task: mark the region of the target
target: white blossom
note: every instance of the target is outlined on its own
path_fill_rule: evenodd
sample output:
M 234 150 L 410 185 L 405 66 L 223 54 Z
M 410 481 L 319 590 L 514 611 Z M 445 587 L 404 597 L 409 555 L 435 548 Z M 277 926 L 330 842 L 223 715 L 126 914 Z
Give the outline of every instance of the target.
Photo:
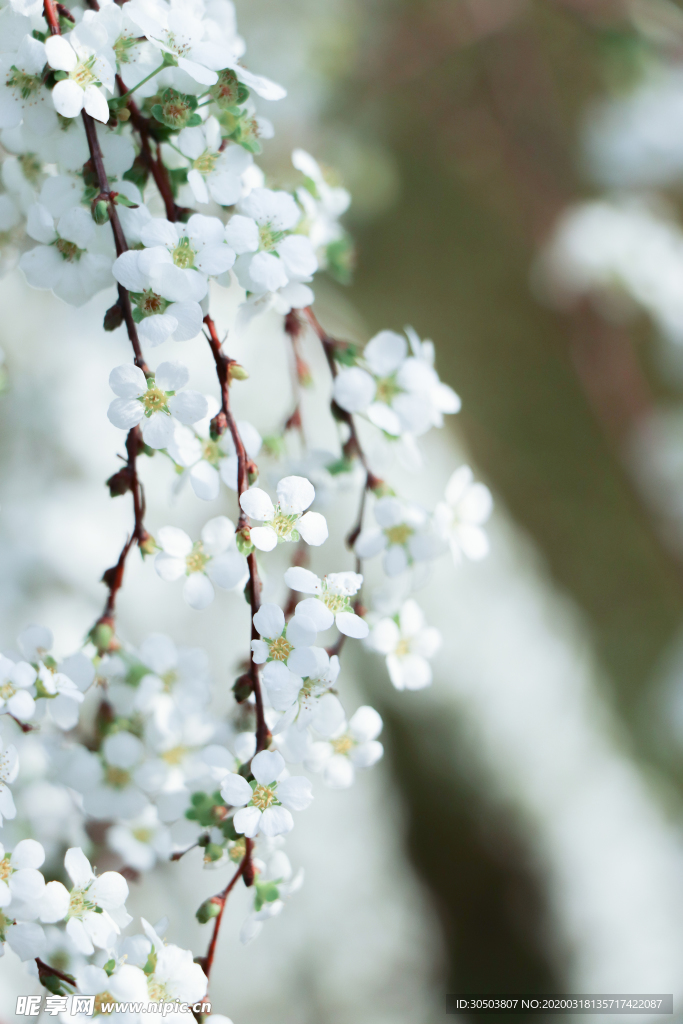
M 183 390 L 189 379 L 189 372 L 184 364 L 177 362 L 162 362 L 157 368 L 153 376 L 146 378 L 141 369 L 133 364 L 123 364 L 111 371 L 109 385 L 117 396 L 109 406 L 107 415 L 113 425 L 127 431 L 140 423 L 143 439 L 151 448 L 164 449 L 172 438 L 174 428 L 172 416 L 182 423 L 193 423 L 205 417 L 207 408 L 205 396 L 191 389 Z
M 301 218 L 301 212 L 292 196 L 287 192 L 255 188 L 238 205 L 237 212 L 229 221 L 226 230 L 227 241 L 238 255 L 233 271 L 242 287 L 257 298 L 278 292 L 284 294 L 287 289 L 310 281 L 318 265 L 311 241 L 303 235 L 291 233 Z M 299 305 L 307 305 L 313 300 L 312 292 L 307 287 L 302 294 L 300 289 L 293 293 Z
M 193 278 L 178 272 L 181 268 L 176 267 L 170 254 L 156 259 L 146 257 L 145 251 L 129 250 L 117 258 L 113 265 L 112 272 L 115 279 L 130 292 L 134 318 L 140 338 L 151 346 L 156 346 L 171 338 L 177 341 L 185 341 L 194 338 L 201 330 L 203 315 L 199 301 L 206 293 L 206 279 L 196 272 Z
M 47 135 L 57 127 L 57 119 L 48 91 L 43 84 L 43 70 L 47 59 L 45 45 L 27 32 L 13 51 L 0 53 L 0 128 L 14 128 L 23 122 L 36 134 Z M 23 19 L 17 19 L 5 10 L 0 17 L 0 32 L 8 31 L 10 19 L 21 28 L 26 28 Z
M 196 496 L 209 502 L 219 496 L 221 479 L 233 492 L 238 490 L 238 458 L 230 430 L 226 429 L 217 439 L 200 435 L 199 424 L 193 430 L 177 425 L 172 442 L 168 445 L 168 452 L 177 464 L 187 469 L 187 473 L 181 474 L 177 488 L 181 487 L 187 477 Z M 253 460 L 258 456 L 262 443 L 262 437 L 253 425 L 246 421 L 237 421 L 236 425 L 248 457 Z M 209 398 L 209 416 L 218 411 L 218 403 Z
M 96 120 L 106 123 L 109 119 L 109 108 L 101 86 L 112 92 L 114 87 L 114 69 L 104 55 L 98 51 L 103 40 L 90 30 L 87 23 L 83 23 L 66 36 L 60 35 L 49 36 L 45 43 L 45 51 L 48 62 L 54 70 L 65 72 L 67 76 L 56 83 L 52 91 L 52 99 L 57 113 L 68 118 L 77 117 L 83 109 Z
M 239 808 L 233 818 L 235 830 L 253 839 L 260 832 L 267 836 L 274 836 L 290 832 L 294 823 L 290 810 L 304 810 L 313 799 L 310 781 L 302 776 L 286 777 L 285 763 L 281 753 L 274 751 L 261 751 L 252 758 L 251 769 L 254 776 L 254 783 L 250 785 L 241 775 L 231 774 L 222 782 L 221 793 L 226 803 Z
M 9 787 L 16 779 L 19 768 L 19 761 L 17 751 L 14 745 L 4 746 L 0 736 L 0 828 L 4 819 L 13 819 L 16 815 L 16 809 L 12 793 Z
M 24 722 L 28 721 L 35 715 L 34 684 L 36 677 L 36 669 L 26 661 L 15 662 L 0 654 L 0 714 L 9 714 Z
M 434 347 L 432 341 L 421 342 L 412 328 L 405 329 L 410 343 L 410 349 L 405 337 L 390 330 L 381 331 L 364 347 L 361 366 L 340 369 L 333 383 L 333 397 L 339 406 L 350 413 L 364 413 L 371 422 L 391 436 L 407 433 L 416 436 L 424 434 L 433 426 L 443 426 L 443 413 L 457 413 L 461 405 L 459 397 L 451 388 L 440 381 L 434 369 Z
M 199 541 L 193 543 L 190 537 L 180 528 L 169 526 L 161 528 L 158 532 L 158 540 L 162 549 L 155 558 L 155 568 L 160 577 L 168 583 L 186 576 L 182 595 L 189 605 L 198 610 L 205 608 L 214 600 L 214 584 L 228 590 L 242 586 L 248 575 L 247 559 L 236 550 L 234 525 L 226 516 L 219 516 L 208 521 L 202 530 Z
M 459 562 L 463 555 L 472 560 L 480 560 L 487 555 L 489 548 L 488 538 L 481 526 L 489 519 L 493 506 L 493 501 L 490 491 L 485 485 L 475 482 L 471 467 L 464 465 L 454 472 L 448 482 L 445 494 L 446 502 L 440 502 L 436 505 L 434 517 L 436 529 L 448 543 L 455 563 Z
M 154 955 L 147 962 L 154 967 L 147 976 L 147 984 L 149 997 L 152 1002 L 164 1001 L 169 1002 L 177 1000 L 182 1002 L 193 1003 L 202 999 L 207 989 L 207 979 L 201 967 L 194 962 L 191 952 L 171 944 L 165 944 L 156 931 L 145 919 L 141 918 L 144 931 L 150 943 L 150 953 Z
M 103 245 L 99 234 L 103 229 L 96 226 L 89 213 L 83 207 L 72 207 L 56 220 L 44 205 L 37 203 L 28 211 L 27 233 L 40 243 L 22 256 L 19 264 L 31 286 L 40 289 L 51 289 L 59 297 L 71 305 L 81 306 L 99 291 L 111 284 L 112 258 L 95 250 Z
M 294 877 L 290 861 L 282 849 L 275 849 L 265 862 L 259 859 L 255 860 L 254 905 L 240 929 L 240 939 L 243 944 L 247 944 L 254 940 L 260 932 L 265 921 L 280 914 L 287 900 L 303 886 L 304 872 L 301 868 Z
M 221 206 L 233 206 L 243 194 L 242 176 L 252 161 L 252 156 L 242 146 L 231 144 L 222 149 L 222 140 L 220 126 L 216 118 L 211 115 L 203 125 L 183 128 L 178 135 L 178 148 L 192 162 L 188 174 L 188 183 L 198 204 L 206 204 L 212 199 Z M 234 261 L 234 252 L 233 259 L 222 271 L 228 270 Z
M 317 631 L 323 631 L 336 622 L 337 628 L 345 635 L 357 638 L 365 638 L 368 634 L 368 627 L 364 620 L 353 611 L 350 599 L 359 591 L 363 581 L 362 575 L 352 572 L 331 573 L 321 579 L 309 570 L 301 567 L 292 566 L 285 572 L 284 581 L 290 589 L 315 596 L 299 602 L 296 607 L 296 615 L 304 614 L 314 622 Z
M 250 532 L 251 540 L 255 547 L 263 551 L 272 551 L 279 542 L 296 541 L 300 537 L 310 545 L 319 546 L 327 539 L 328 531 L 325 517 L 319 513 L 305 511 L 315 499 L 315 491 L 312 484 L 304 477 L 290 476 L 280 480 L 276 488 L 278 501 L 275 506 L 265 490 L 253 486 L 239 496 L 241 508 L 249 518 L 268 524 L 260 527 L 252 527 Z
M 151 870 L 157 861 L 167 860 L 172 850 L 172 845 L 169 830 L 159 821 L 157 809 L 150 804 L 137 818 L 116 823 L 107 831 L 107 845 L 120 856 L 125 864 L 138 871 L 145 872 Z
M 109 951 L 113 946 L 120 931 L 132 919 L 125 911 L 124 905 L 128 895 L 128 886 L 124 878 L 116 872 L 108 871 L 96 877 L 90 864 L 80 848 L 71 848 L 66 852 L 64 864 L 74 886 L 69 893 L 61 883 L 56 883 L 52 900 L 55 912 L 67 918 L 66 931 L 76 948 L 85 955 L 93 954 L 95 947 Z
M 433 532 L 426 512 L 416 504 L 403 501 L 395 496 L 386 496 L 377 500 L 374 506 L 374 515 L 378 527 L 364 528 L 355 542 L 355 551 L 360 559 L 370 558 L 382 552 L 384 570 L 388 576 L 395 576 L 403 572 L 415 562 L 423 562 L 434 558 L 439 552 L 439 543 Z
M 379 620 L 370 632 L 367 643 L 370 648 L 384 655 L 391 682 L 397 690 L 418 690 L 431 684 L 432 672 L 428 659 L 435 654 L 441 643 L 441 635 L 436 628 L 426 626 L 422 610 L 413 599 L 408 599 L 402 606 L 398 615 Z
M 383 755 L 383 745 L 376 739 L 383 727 L 381 716 L 370 706 L 361 706 L 354 714 L 348 723 L 344 722 L 329 740 L 316 742 L 305 764 L 308 769 L 315 771 L 322 771 L 326 784 L 332 788 L 339 789 L 347 788 L 353 784 L 356 769 L 368 768 L 375 764 Z

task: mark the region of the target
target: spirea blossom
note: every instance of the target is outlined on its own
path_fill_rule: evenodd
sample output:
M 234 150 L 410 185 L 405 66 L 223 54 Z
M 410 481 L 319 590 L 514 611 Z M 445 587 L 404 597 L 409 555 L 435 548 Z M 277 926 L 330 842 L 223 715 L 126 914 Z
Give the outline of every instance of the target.
M 251 768 L 255 781 L 251 784 L 240 775 L 231 774 L 222 782 L 221 793 L 228 804 L 239 808 L 234 816 L 234 828 L 252 839 L 261 832 L 270 837 L 287 833 L 293 828 L 294 822 L 290 810 L 304 810 L 313 799 L 311 784 L 305 777 L 286 776 L 285 761 L 279 752 L 261 751 L 252 758 Z
M 194 423 L 206 415 L 207 406 L 205 397 L 192 389 L 183 390 L 189 379 L 189 370 L 180 362 L 162 362 L 153 375 L 147 379 L 141 369 L 133 364 L 124 364 L 113 369 L 109 378 L 109 385 L 118 397 L 110 404 L 107 415 L 114 426 L 127 431 L 141 423 L 143 440 L 150 448 L 164 449 L 172 439 L 174 427 L 171 416 L 183 423 Z
M 162 550 L 155 557 L 155 568 L 160 577 L 169 583 L 186 576 L 183 588 L 183 596 L 189 605 L 198 610 L 205 608 L 213 601 L 215 594 L 213 584 L 227 590 L 240 586 L 247 576 L 247 565 L 245 557 L 236 550 L 234 524 L 224 516 L 219 516 L 207 522 L 202 530 L 199 541 L 195 542 L 180 528 L 169 526 L 161 528 L 158 532 L 158 540 Z
M 291 475 L 280 480 L 276 488 L 278 501 L 275 505 L 266 492 L 259 487 L 251 487 L 240 496 L 240 506 L 247 516 L 258 521 L 265 522 L 265 526 L 251 528 L 250 535 L 252 544 L 261 551 L 271 551 L 281 542 L 297 541 L 300 537 L 312 546 L 319 546 L 326 540 L 328 533 L 325 517 L 319 513 L 306 511 L 315 499 L 315 491 L 312 484 L 305 478 Z

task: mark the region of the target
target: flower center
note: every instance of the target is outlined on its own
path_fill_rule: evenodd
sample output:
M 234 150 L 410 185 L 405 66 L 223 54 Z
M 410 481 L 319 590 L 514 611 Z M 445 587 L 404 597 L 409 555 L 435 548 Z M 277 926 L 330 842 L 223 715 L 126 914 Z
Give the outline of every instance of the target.
M 280 637 L 269 643 L 269 653 L 270 659 L 285 662 L 294 648 L 292 644 L 287 641 L 285 637 Z
M 269 224 L 259 227 L 260 249 L 268 251 L 273 251 L 278 243 L 285 237 L 285 232 L 276 230 Z
M 0 688 L 0 699 L 8 700 L 15 694 L 16 690 L 14 686 L 11 682 L 5 682 Z
M 30 75 L 13 65 L 10 69 L 10 73 L 7 78 L 7 86 L 19 90 L 23 100 L 27 100 L 41 89 L 42 80 L 40 76 Z
M 176 248 L 170 251 L 175 265 L 182 269 L 188 269 L 194 266 L 195 251 L 191 247 L 189 238 L 183 236 L 180 240 Z
M 153 1002 L 166 1001 L 168 998 L 167 986 L 154 978 L 148 978 L 148 993 L 150 998 Z
M 254 790 L 251 803 L 262 811 L 273 805 L 277 800 L 274 789 L 271 787 L 276 784 L 271 784 L 271 786 L 258 785 Z
M 289 539 L 292 532 L 293 528 L 299 517 L 298 515 L 287 515 L 277 511 L 274 517 L 269 523 L 280 539 Z
M 115 1002 L 115 1001 L 109 992 L 96 994 L 94 1004 L 93 1015 L 102 1014 L 109 1015 L 112 1011 L 108 1008 L 105 1013 L 102 1009 L 102 1005 Z
M 188 752 L 189 748 L 181 745 L 177 745 L 161 754 L 161 759 L 170 765 L 176 765 L 181 764 Z
M 193 162 L 193 167 L 199 171 L 203 176 L 207 176 L 211 174 L 215 167 L 219 154 L 207 150 Z
M 386 528 L 384 532 L 390 544 L 404 545 L 413 533 L 413 529 L 406 523 L 401 523 L 394 526 Z
M 141 843 L 146 844 L 152 840 L 153 836 L 153 832 L 151 829 L 147 829 L 140 827 L 132 830 L 132 834 L 135 839 Z
M 171 691 L 178 678 L 177 674 L 174 670 L 170 670 L 161 676 L 162 681 L 164 685 L 164 691 L 169 692 Z
M 119 64 L 128 63 L 133 59 L 129 51 L 136 45 L 136 41 L 135 37 L 126 35 L 120 35 L 113 44 L 113 49 L 116 59 Z
M 349 598 L 343 595 L 333 593 L 329 591 L 324 591 L 322 597 L 324 603 L 330 611 L 334 614 L 345 611 L 350 611 L 351 609 Z
M 95 909 L 96 904 L 86 900 L 87 890 L 83 889 L 74 889 L 70 895 L 69 910 L 67 916 L 81 918 L 86 911 Z
M 246 839 L 242 836 L 230 847 L 228 853 L 230 860 L 237 863 L 241 861 L 246 852 Z
M 118 789 L 124 788 L 131 782 L 131 776 L 129 772 L 117 766 L 109 766 L 106 768 L 105 777 L 106 783 L 113 788 Z
M 355 744 L 349 734 L 344 734 L 336 739 L 331 740 L 331 744 L 336 754 L 347 755 Z
M 99 84 L 97 76 L 94 70 L 95 61 L 95 57 L 93 56 L 84 61 L 80 61 L 73 70 L 69 73 L 69 77 L 77 83 L 84 90 L 90 85 L 94 83 Z
M 195 542 L 191 553 L 186 558 L 186 574 L 190 574 L 203 571 L 205 566 L 211 558 L 203 552 L 203 547 L 201 542 Z
M 138 302 L 138 307 L 144 317 L 159 314 L 163 314 L 166 308 L 169 304 L 164 298 L 150 290 L 143 292 Z
M 78 261 L 85 250 L 80 249 L 76 244 L 65 239 L 58 238 L 54 244 L 56 248 L 60 253 L 65 261 L 72 262 Z
M 222 456 L 222 453 L 217 442 L 209 439 L 202 443 L 202 458 L 215 467 Z
M 166 393 L 153 384 L 141 398 L 143 404 L 148 415 L 161 410 L 165 407 L 167 399 Z
M 376 400 L 380 401 L 386 404 L 390 404 L 393 399 L 399 394 L 403 392 L 396 382 L 395 377 L 380 378 L 377 382 Z
M 0 862 L 0 879 L 7 880 L 13 872 L 10 861 L 10 855 L 6 855 Z
M 407 656 L 410 652 L 410 643 L 408 639 L 402 638 L 398 643 L 395 652 L 395 656 L 400 658 Z

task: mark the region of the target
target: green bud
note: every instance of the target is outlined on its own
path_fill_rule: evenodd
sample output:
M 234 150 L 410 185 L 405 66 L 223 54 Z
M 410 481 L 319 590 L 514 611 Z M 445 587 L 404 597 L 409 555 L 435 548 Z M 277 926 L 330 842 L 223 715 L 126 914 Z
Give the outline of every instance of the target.
M 109 220 L 109 204 L 106 200 L 102 199 L 94 203 L 92 209 L 92 214 L 93 218 L 98 225 L 105 225 Z
M 112 958 L 104 964 L 104 969 L 108 976 L 111 976 L 114 972 L 116 968 L 116 960 Z
M 153 554 L 159 550 L 159 549 L 153 536 L 145 531 L 144 537 L 139 542 L 139 548 L 143 557 Z
M 250 536 L 250 531 L 248 527 L 245 527 L 235 534 L 237 550 L 246 557 L 254 551 L 254 546 L 251 541 Z
M 195 96 L 183 94 L 171 88 L 167 88 L 160 98 L 161 102 L 155 103 L 151 109 L 152 115 L 158 122 L 175 131 L 180 130 L 185 127 L 191 127 L 201 123 L 201 118 L 196 112 L 198 102 Z
M 90 639 L 96 647 L 99 653 L 103 653 L 107 652 L 112 648 L 112 644 L 115 635 L 113 627 L 107 623 L 103 622 L 99 622 L 94 626 L 89 635 Z
M 205 848 L 204 858 L 206 862 L 215 862 L 221 859 L 223 855 L 223 847 L 215 843 L 209 842 Z
M 234 71 L 230 69 L 224 69 L 218 73 L 218 81 L 209 91 L 215 103 L 223 110 L 233 110 L 239 105 L 245 103 L 249 95 L 249 91 L 247 87 L 240 83 Z
M 196 916 L 198 921 L 203 924 L 218 916 L 222 909 L 222 905 L 219 899 L 213 897 L 204 901 L 200 906 L 196 912 Z
M 233 380 L 239 380 L 241 381 L 249 379 L 249 374 L 239 363 L 231 362 L 228 368 L 228 378 L 230 383 Z

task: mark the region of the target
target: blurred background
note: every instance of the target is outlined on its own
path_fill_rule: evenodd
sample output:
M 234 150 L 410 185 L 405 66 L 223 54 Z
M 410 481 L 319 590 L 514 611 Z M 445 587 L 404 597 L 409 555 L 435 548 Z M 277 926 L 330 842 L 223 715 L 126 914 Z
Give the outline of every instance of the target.
M 288 843 L 294 865 L 306 868 L 306 886 L 249 948 L 237 943 L 247 893 L 235 894 L 222 935 L 213 992 L 218 1008 L 240 1024 L 431 1024 L 444 1019 L 444 992 L 673 992 L 675 1007 L 683 996 L 683 157 L 683 2 L 657 0 L 236 0 L 239 26 L 248 42 L 249 66 L 287 85 L 289 98 L 266 111 L 277 130 L 261 161 L 275 187 L 292 185 L 291 148 L 299 144 L 332 168 L 354 197 L 345 222 L 358 247 L 352 284 L 317 283 L 317 314 L 330 331 L 359 341 L 408 323 L 436 344 L 438 370 L 463 398 L 463 411 L 426 444 L 425 470 L 392 470 L 396 490 L 432 506 L 454 467 L 468 460 L 496 496 L 489 559 L 478 565 L 441 564 L 417 599 L 444 636 L 431 689 L 417 693 L 392 692 L 381 658 L 347 649 L 343 680 L 350 707 L 368 701 L 385 717 L 385 760 L 343 794 L 316 787 L 316 800 Z M 0 283 L 1 335 L 11 387 L 0 403 L 3 644 L 28 621 L 46 622 L 68 654 L 99 612 L 105 589 L 94 581 L 115 558 L 128 525 L 129 507 L 110 500 L 102 481 L 112 472 L 121 436 L 105 421 L 108 370 L 127 356 L 126 338 L 101 333 L 104 295 L 76 314 L 46 293 L 29 292 L 16 271 Z M 209 650 L 217 683 L 230 686 L 246 629 L 247 610 L 225 594 L 201 616 L 186 609 L 178 592 L 137 562 L 120 597 L 121 630 L 134 644 L 155 629 Z M 286 415 L 285 356 L 272 356 L 277 321 L 263 319 L 235 347 L 234 355 L 255 373 L 236 397 L 237 411 L 267 435 Z M 177 894 L 168 937 L 201 953 L 206 931 L 186 924 L 199 900 L 221 885 L 190 856 L 134 887 L 133 909 L 154 920 L 167 910 L 168 891 Z M 187 492 L 168 511 L 168 470 L 155 458 L 146 469 L 152 531 L 170 521 L 196 530 L 208 514 Z M 317 440 L 328 381 L 315 338 L 304 338 L 304 351 L 324 394 L 305 398 L 309 434 Z M 342 542 L 353 497 L 328 512 L 332 527 L 324 566 L 352 567 Z M 11 953 L 0 966 L 4 1018 L 26 981 Z M 182 350 L 206 391 L 214 386 L 207 354 Z M 218 324 L 230 318 L 233 296 L 217 290 L 214 300 Z M 234 513 L 221 497 L 209 514 Z

